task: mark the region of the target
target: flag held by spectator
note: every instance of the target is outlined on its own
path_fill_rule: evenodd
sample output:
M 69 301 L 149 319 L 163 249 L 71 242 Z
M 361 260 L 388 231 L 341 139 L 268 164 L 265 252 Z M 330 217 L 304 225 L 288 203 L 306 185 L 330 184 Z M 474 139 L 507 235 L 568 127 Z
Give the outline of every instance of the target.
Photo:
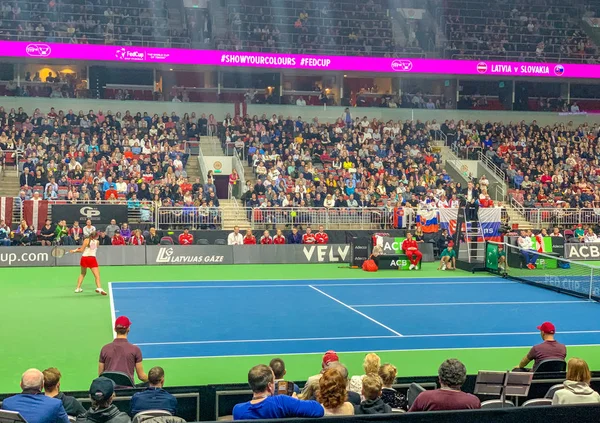
M 438 210 L 420 210 L 418 213 L 418 218 L 417 222 L 421 227 L 424 233 L 435 233 L 439 231 L 438 214 Z
M 37 231 L 42 229 L 44 225 L 46 219 L 48 215 L 48 201 L 44 200 L 24 200 L 23 203 L 23 218 L 26 220 L 27 224 L 32 226 Z
M 13 197 L 0 197 L 0 221 L 3 220 L 5 221 L 6 225 L 10 227 L 12 224 L 14 201 Z

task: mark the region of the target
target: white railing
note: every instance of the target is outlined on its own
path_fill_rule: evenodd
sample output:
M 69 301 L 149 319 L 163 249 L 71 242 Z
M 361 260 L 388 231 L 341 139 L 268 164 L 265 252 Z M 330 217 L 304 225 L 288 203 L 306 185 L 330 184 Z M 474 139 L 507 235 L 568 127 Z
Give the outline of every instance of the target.
M 572 229 L 575 225 L 580 224 L 587 225 L 585 224 L 595 225 L 600 224 L 600 209 L 580 208 L 524 208 L 524 216 L 531 224 L 538 228 L 557 226 L 563 228 Z
M 197 157 L 199 166 L 200 176 L 201 183 L 207 183 L 207 180 L 206 180 L 208 173 L 205 163 L 204 157 L 201 146 L 199 149 L 198 155 Z
M 489 168 L 503 183 L 506 181 L 506 173 L 499 168 L 492 160 L 483 153 L 480 150 L 478 153 L 478 157 L 479 161 L 483 163 L 485 167 Z
M 229 187 L 229 197 L 230 199 L 242 196 L 242 191 L 246 185 L 245 175 L 244 168 L 243 164 L 236 149 L 234 149 L 233 156 L 233 167 L 237 172 L 239 178 L 237 182 L 238 186 L 237 189 L 238 191 L 236 196 L 230 183 Z
M 0 176 L 4 176 L 4 171 L 8 169 L 12 169 L 17 170 L 19 176 L 19 162 L 20 158 L 23 153 L 19 151 L 15 150 L 4 150 L 0 149 Z
M 468 168 L 467 171 L 463 170 L 462 162 L 459 157 L 456 153 L 458 149 L 457 143 L 454 143 L 447 152 L 446 164 L 454 168 L 457 173 L 467 182 L 469 181 L 468 172 Z
M 251 208 L 245 207 L 245 211 L 253 228 L 257 229 L 282 225 L 290 227 L 296 225 L 317 227 L 322 224 L 326 229 L 345 228 L 349 226 L 353 229 L 380 229 L 385 230 L 394 228 L 393 211 L 389 211 L 382 208 L 268 208 Z
M 155 216 L 155 224 L 157 229 L 172 229 L 177 228 L 182 229 L 187 227 L 192 230 L 205 229 L 222 229 L 223 225 L 222 210 L 216 207 L 197 207 L 160 207 L 156 209 Z

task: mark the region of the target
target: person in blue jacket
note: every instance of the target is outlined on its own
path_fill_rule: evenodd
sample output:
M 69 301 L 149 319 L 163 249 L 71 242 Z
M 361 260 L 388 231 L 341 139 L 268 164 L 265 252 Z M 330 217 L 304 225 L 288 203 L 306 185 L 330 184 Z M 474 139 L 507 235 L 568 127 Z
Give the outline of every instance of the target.
M 18 412 L 29 423 L 69 423 L 69 419 L 62 402 L 58 399 L 45 396 L 42 392 L 44 380 L 43 373 L 37 369 L 29 369 L 22 375 L 21 384 L 22 393 L 5 399 L 2 403 L 2 410 Z
M 302 242 L 302 234 L 300 233 L 299 232 L 297 227 L 293 227 L 291 232 L 288 236 L 288 244 L 301 244 Z
M 274 384 L 274 374 L 271 368 L 265 365 L 258 365 L 249 370 L 248 377 L 248 381 L 253 393 L 253 397 L 251 401 L 245 403 L 237 404 L 233 410 L 233 420 L 288 418 L 309 417 L 323 417 L 324 413 L 324 407 L 316 401 L 310 400 L 305 401 L 286 395 L 278 395 L 274 396 L 275 389 Z

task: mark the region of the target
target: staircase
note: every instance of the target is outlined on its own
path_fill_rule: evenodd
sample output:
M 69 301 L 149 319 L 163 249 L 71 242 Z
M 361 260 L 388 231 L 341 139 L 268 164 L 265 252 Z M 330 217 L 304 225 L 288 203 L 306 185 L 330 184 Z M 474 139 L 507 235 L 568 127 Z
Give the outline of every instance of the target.
M 240 204 L 238 200 L 233 200 L 235 199 L 220 200 L 220 208 L 223 214 L 222 217 L 223 226 L 223 230 L 229 231 L 233 230 L 234 226 L 239 226 L 242 230 L 250 228 L 250 223 L 245 209 L 236 204 Z
M 199 166 L 198 157 L 193 155 L 190 155 L 187 162 L 185 169 L 188 178 L 191 183 L 195 182 L 196 178 L 200 178 L 202 180 L 201 174 Z
M 519 230 L 522 229 L 535 229 L 531 222 L 528 221 L 518 209 L 507 203 L 503 205 L 506 212 L 510 225 L 518 225 Z
M 222 6 L 222 2 L 226 4 L 226 2 L 215 1 L 211 1 L 209 4 L 209 19 L 212 19 L 212 30 L 211 39 L 222 39 L 226 38 L 229 28 L 228 11 L 226 6 Z
M 0 167 L 0 197 L 18 197 L 20 189 L 19 177 L 16 168 L 4 169 Z
M 200 147 L 202 151 L 203 156 L 223 156 L 224 154 L 219 138 L 215 136 L 200 136 Z

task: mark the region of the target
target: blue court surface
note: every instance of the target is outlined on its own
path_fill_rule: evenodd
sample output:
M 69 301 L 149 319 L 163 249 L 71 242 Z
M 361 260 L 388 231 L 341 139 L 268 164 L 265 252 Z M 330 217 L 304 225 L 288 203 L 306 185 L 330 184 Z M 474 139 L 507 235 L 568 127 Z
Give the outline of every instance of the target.
M 351 280 L 309 280 L 149 282 L 122 282 L 110 284 L 113 316 L 127 315 L 133 323 L 129 341 L 141 346 L 145 358 L 162 359 L 173 358 L 320 353 L 329 349 L 346 352 L 439 349 L 458 349 L 529 346 L 540 341 L 536 327 L 544 321 L 552 321 L 557 327 L 557 340 L 570 345 L 600 345 L 600 304 L 502 278 L 480 277 L 462 278 L 369 279 Z

